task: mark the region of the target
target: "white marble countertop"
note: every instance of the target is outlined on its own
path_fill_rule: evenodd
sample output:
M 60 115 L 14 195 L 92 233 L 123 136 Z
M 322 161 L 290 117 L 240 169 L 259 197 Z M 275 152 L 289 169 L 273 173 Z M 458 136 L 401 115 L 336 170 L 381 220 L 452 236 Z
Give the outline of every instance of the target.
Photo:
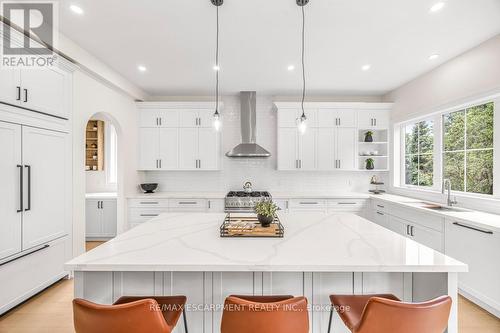
M 117 197 L 117 193 L 115 192 L 98 192 L 94 193 L 86 193 L 85 197 L 88 199 L 116 199 Z
M 328 214 L 314 213 L 278 213 L 285 229 L 285 238 L 220 238 L 219 227 L 226 214 L 194 213 L 165 213 L 120 235 L 104 244 L 66 263 L 65 268 L 72 271 L 250 271 L 343 272 L 463 272 L 467 270 L 467 265 L 353 214 L 345 213 Z
M 368 193 L 346 192 L 278 192 L 270 191 L 273 198 L 280 199 L 314 198 L 317 199 L 354 198 L 367 199 L 371 197 Z M 227 192 L 217 192 L 158 192 L 150 194 L 140 193 L 128 195 L 127 197 L 133 199 L 137 198 L 141 199 L 148 198 L 162 199 L 177 198 L 185 198 L 214 199 L 218 198 L 222 199 L 226 197 Z
M 455 219 L 470 223 L 475 226 L 485 229 L 497 232 L 500 232 L 500 215 L 477 211 L 464 209 L 463 211 L 437 211 L 421 207 L 415 204 L 424 202 L 429 203 L 433 203 L 439 205 L 444 205 L 441 203 L 437 203 L 430 201 L 395 195 L 389 194 L 383 194 L 381 195 L 372 195 L 371 197 L 375 199 L 383 200 L 387 202 L 400 205 L 409 208 L 418 210 L 427 213 L 436 215 L 450 219 Z

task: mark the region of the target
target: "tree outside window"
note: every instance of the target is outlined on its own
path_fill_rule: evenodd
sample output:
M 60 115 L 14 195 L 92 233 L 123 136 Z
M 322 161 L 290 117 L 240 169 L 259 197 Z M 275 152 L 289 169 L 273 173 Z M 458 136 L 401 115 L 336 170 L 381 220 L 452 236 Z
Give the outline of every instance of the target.
M 433 187 L 433 176 L 434 170 L 433 166 L 434 136 L 433 132 L 434 122 L 430 120 L 422 121 L 405 126 L 405 184 L 414 186 Z
M 443 115 L 443 127 L 444 133 L 443 140 L 443 179 L 449 178 L 451 182 L 452 190 L 457 191 L 482 194 L 493 194 L 493 141 L 494 103 L 493 102 L 476 106 L 463 110 L 450 113 Z

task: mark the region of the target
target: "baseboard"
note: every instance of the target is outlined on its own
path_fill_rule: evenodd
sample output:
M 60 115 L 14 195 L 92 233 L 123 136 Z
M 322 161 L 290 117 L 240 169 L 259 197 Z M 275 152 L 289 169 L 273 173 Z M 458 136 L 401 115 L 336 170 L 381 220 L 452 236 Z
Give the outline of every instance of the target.
M 500 305 L 493 300 L 483 295 L 476 292 L 472 289 L 462 285 L 459 282 L 459 294 L 474 303 L 480 307 L 500 319 Z

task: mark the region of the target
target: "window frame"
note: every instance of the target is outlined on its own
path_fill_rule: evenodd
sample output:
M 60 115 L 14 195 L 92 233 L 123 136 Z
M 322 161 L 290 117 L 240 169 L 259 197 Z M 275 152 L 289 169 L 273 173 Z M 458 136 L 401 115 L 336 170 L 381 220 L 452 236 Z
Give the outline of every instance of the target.
M 393 128 L 396 140 L 399 136 L 399 141 L 394 143 L 394 160 L 395 171 L 393 187 L 401 189 L 412 190 L 422 192 L 441 193 L 443 188 L 444 162 L 444 115 L 492 102 L 494 111 L 493 164 L 493 194 L 487 194 L 457 191 L 452 191 L 453 195 L 460 197 L 464 197 L 500 200 L 500 115 L 500 93 L 495 95 L 491 95 L 465 103 L 441 109 L 441 110 L 395 124 Z M 405 165 L 406 150 L 405 143 L 405 127 L 410 124 L 414 124 L 426 120 L 434 120 L 434 155 L 433 186 L 430 187 L 406 184 L 405 173 L 406 172 Z

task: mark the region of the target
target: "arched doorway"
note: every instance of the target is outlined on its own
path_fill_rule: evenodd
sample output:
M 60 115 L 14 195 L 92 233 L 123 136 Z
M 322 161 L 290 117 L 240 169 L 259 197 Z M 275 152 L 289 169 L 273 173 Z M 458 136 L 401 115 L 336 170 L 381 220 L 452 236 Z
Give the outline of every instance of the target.
M 91 116 L 86 123 L 84 145 L 85 159 L 85 242 L 87 251 L 116 236 L 119 230 L 118 222 L 119 216 L 119 209 L 122 205 L 123 197 L 120 193 L 120 167 L 120 146 L 121 130 L 117 121 L 110 115 L 104 112 L 98 112 Z

